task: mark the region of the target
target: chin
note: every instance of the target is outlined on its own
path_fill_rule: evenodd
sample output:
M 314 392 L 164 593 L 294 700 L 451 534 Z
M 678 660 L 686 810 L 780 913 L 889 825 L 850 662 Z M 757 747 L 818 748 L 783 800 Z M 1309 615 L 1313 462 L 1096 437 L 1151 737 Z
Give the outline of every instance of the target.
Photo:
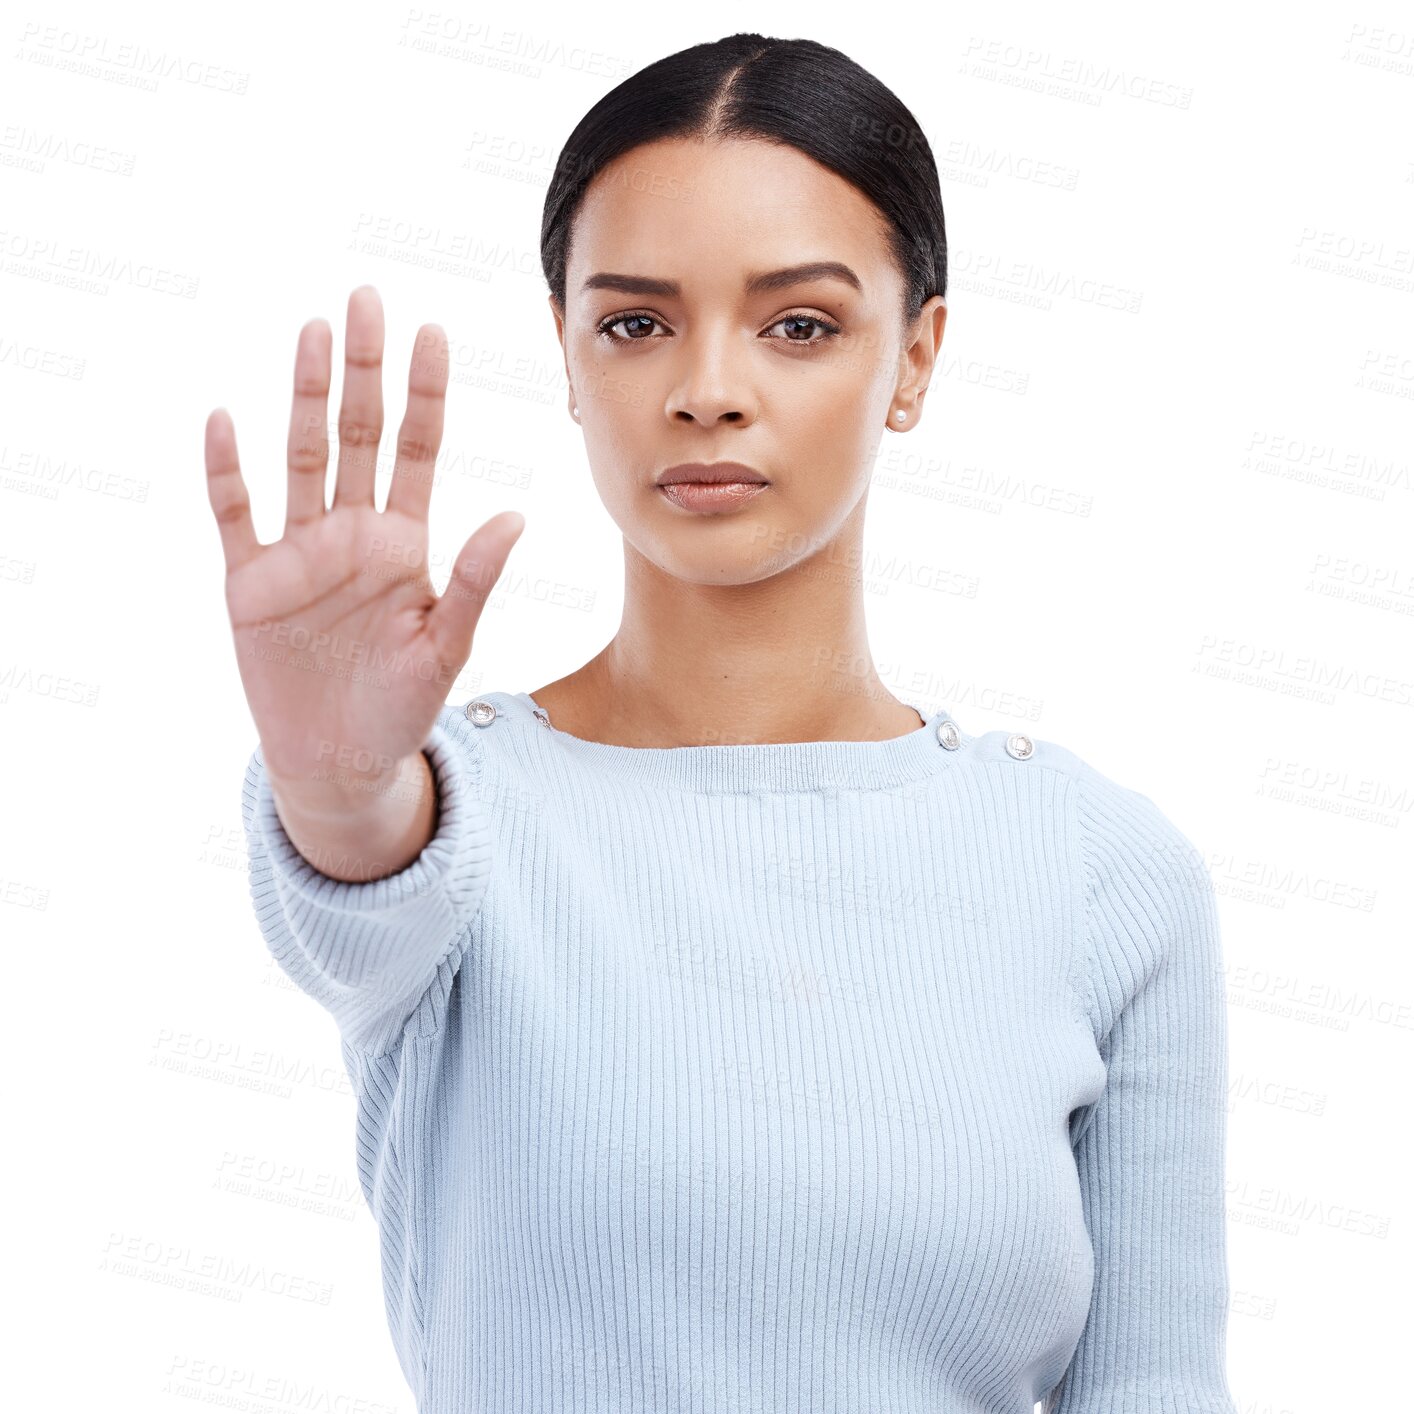
M 784 571 L 799 560 L 799 537 L 782 535 L 762 522 L 735 518 L 729 528 L 722 518 L 703 518 L 701 523 L 674 526 L 669 533 L 663 534 L 659 526 L 636 542 L 641 553 L 665 573 L 683 582 L 706 586 L 746 585 L 760 582 Z

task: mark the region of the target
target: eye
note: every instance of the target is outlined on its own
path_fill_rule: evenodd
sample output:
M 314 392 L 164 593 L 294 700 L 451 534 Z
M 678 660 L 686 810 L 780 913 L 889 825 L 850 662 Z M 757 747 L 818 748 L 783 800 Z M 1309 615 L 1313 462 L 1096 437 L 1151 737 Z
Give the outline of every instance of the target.
M 833 321 L 805 311 L 795 311 L 784 316 L 769 327 L 773 329 L 783 325 L 788 326 L 788 331 L 781 341 L 808 345 L 821 343 L 842 333 L 841 327 Z M 627 311 L 613 314 L 600 321 L 596 327 L 596 335 L 612 342 L 643 342 L 655 336 L 647 332 L 648 326 L 662 323 L 656 316 L 644 311 Z M 622 335 L 611 332 L 620 324 L 631 327 L 631 332 Z M 813 332 L 819 332 L 821 337 L 809 337 Z
M 600 321 L 596 328 L 596 334 L 612 342 L 643 341 L 650 336 L 642 333 L 626 336 L 615 335 L 610 332 L 617 324 L 634 324 L 640 327 L 659 322 L 655 316 L 643 311 L 631 311 L 611 315 Z
M 793 332 L 787 334 L 785 341 L 800 344 L 819 344 L 842 333 L 839 325 L 823 317 L 802 311 L 797 311 L 784 316 L 770 327 L 774 328 L 782 325 L 793 326 Z M 812 326 L 825 332 L 821 338 L 795 337 L 803 326 Z

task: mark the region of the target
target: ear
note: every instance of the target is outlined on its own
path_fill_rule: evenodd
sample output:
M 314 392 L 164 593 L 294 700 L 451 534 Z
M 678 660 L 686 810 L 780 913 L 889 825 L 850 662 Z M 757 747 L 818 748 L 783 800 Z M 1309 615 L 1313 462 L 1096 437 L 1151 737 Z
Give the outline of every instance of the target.
M 921 409 L 922 401 L 931 382 L 934 368 L 943 337 L 947 315 L 947 307 L 943 296 L 935 295 L 926 301 L 916 319 L 905 333 L 899 361 L 899 376 L 893 400 L 907 408 Z
M 564 313 L 558 304 L 554 295 L 550 294 L 547 300 L 555 321 L 557 337 L 561 346 L 565 369 L 569 395 L 568 407 L 576 402 L 568 361 L 568 352 L 565 346 L 565 322 Z
M 557 337 L 563 349 L 564 341 L 564 313 L 559 306 L 553 293 L 546 298 L 555 321 Z

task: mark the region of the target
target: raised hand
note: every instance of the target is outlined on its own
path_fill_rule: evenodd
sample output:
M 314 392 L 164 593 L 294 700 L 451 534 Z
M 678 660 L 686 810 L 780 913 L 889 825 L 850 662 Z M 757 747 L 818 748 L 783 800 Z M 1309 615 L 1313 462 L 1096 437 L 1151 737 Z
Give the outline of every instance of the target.
M 287 510 L 283 538 L 265 545 L 256 539 L 230 417 L 223 408 L 210 413 L 205 434 L 207 485 L 225 556 L 227 601 L 240 673 L 273 784 L 315 808 L 332 808 L 394 782 L 405 759 L 419 752 L 469 653 L 481 610 L 525 524 L 517 512 L 497 513 L 469 537 L 458 556 L 446 592 L 436 595 L 428 573 L 428 514 L 435 462 L 442 440 L 448 371 L 447 337 L 435 323 L 420 328 L 410 365 L 407 406 L 385 510 L 374 505 L 375 467 L 383 429 L 382 368 L 385 319 L 376 289 L 364 285 L 349 297 L 336 485 L 331 506 L 326 508 L 328 398 L 331 379 L 331 328 L 323 318 L 309 321 L 299 334 L 288 445 Z

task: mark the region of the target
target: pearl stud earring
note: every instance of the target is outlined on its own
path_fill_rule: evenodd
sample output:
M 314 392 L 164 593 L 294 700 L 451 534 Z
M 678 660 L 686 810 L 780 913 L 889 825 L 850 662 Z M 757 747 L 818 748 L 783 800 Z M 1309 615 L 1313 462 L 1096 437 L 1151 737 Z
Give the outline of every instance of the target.
M 906 411 L 902 409 L 898 409 L 895 414 L 896 421 L 901 423 L 906 421 L 907 415 Z

